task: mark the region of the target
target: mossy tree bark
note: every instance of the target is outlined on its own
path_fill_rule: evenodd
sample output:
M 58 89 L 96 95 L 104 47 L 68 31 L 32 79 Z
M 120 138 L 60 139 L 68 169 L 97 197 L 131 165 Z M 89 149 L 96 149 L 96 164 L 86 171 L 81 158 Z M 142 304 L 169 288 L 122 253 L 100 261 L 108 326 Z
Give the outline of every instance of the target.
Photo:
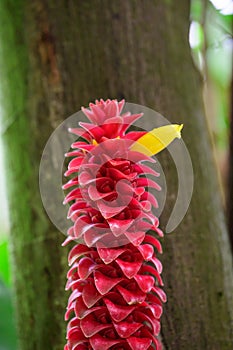
M 162 322 L 162 339 L 165 349 L 186 349 L 224 350 L 231 349 L 232 339 L 232 305 L 233 287 L 231 271 L 231 257 L 209 136 L 204 115 L 201 94 L 201 80 L 193 66 L 188 41 L 189 19 L 189 1 L 152 1 L 116 0 L 112 1 L 32 0 L 1 0 L 0 20 L 5 22 L 2 28 L 0 65 L 2 77 L 1 93 L 3 97 L 4 136 L 9 174 L 8 180 L 10 204 L 12 255 L 20 350 L 40 349 L 61 349 L 64 343 L 64 325 L 63 316 L 67 295 L 63 292 L 66 266 L 66 250 L 60 246 L 63 236 L 54 229 L 43 211 L 38 188 L 38 165 L 43 148 L 50 133 L 62 120 L 96 98 L 124 98 L 128 101 L 145 105 L 158 111 L 172 121 L 186 124 L 183 136 L 192 158 L 195 178 L 194 194 L 188 213 L 175 233 L 164 237 L 164 278 L 168 299 Z M 169 186 L 168 207 L 172 204 L 176 190 L 175 169 L 166 153 L 161 159 Z M 162 217 L 170 215 L 167 208 Z

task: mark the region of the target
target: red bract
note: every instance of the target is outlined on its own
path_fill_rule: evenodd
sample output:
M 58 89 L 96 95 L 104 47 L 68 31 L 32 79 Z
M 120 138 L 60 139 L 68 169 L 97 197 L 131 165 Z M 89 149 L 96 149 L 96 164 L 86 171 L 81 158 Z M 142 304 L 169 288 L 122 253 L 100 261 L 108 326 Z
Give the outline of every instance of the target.
M 153 215 L 152 208 L 158 205 L 153 195 L 149 192 L 150 188 L 161 189 L 155 181 L 146 177 L 147 174 L 159 176 L 153 169 L 144 164 L 145 161 L 154 162 L 151 158 L 139 152 L 131 151 L 131 145 L 146 132 L 127 132 L 131 124 L 141 116 L 141 114 L 133 115 L 126 113 L 120 116 L 125 101 L 100 100 L 90 105 L 90 109 L 82 109 L 91 123 L 80 123 L 81 128 L 70 130 L 81 138 L 72 145 L 73 151 L 68 153 L 67 157 L 72 157 L 65 175 L 74 177 L 62 187 L 70 190 L 63 203 L 71 203 L 68 214 L 73 223 L 64 245 L 71 241 L 79 241 L 71 250 L 68 260 L 71 267 L 67 275 L 68 280 L 66 288 L 72 291 L 68 303 L 65 319 L 73 318 L 69 321 L 67 329 L 67 343 L 64 350 L 109 350 L 133 350 L 162 349 L 157 337 L 160 331 L 160 319 L 162 312 L 162 305 L 166 300 L 166 295 L 160 287 L 163 283 L 161 278 L 162 266 L 155 254 L 162 252 L 162 247 L 155 235 L 162 236 L 162 232 L 158 229 L 159 220 Z

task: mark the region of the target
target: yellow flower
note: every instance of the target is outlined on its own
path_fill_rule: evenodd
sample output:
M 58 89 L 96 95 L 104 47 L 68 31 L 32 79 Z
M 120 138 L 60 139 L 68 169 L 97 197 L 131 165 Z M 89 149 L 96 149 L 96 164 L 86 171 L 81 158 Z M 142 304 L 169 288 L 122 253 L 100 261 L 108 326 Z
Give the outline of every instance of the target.
M 181 138 L 181 131 L 183 127 L 183 124 L 180 125 L 176 124 L 169 124 L 171 125 L 167 125 L 157 128 L 156 128 L 149 132 L 144 135 L 135 142 L 131 147 L 131 151 L 137 151 L 149 156 L 155 155 L 165 148 L 176 138 Z

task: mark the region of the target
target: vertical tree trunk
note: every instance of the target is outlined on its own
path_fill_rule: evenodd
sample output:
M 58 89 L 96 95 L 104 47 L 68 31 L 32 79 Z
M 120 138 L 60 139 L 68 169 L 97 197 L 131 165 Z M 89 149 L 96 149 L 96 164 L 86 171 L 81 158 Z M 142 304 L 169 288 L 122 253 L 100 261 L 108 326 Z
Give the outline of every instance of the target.
M 39 163 L 44 146 L 55 124 L 51 110 L 54 101 L 47 94 L 52 94 L 53 90 L 47 85 L 47 81 L 50 77 L 49 70 L 47 78 L 42 66 L 34 66 L 32 55 L 37 59 L 39 47 L 39 38 L 43 44 L 41 37 L 42 33 L 30 33 L 34 38 L 35 48 L 29 48 L 31 39 L 28 34 L 32 29 L 30 10 L 35 17 L 40 7 L 35 1 L 31 9 L 27 8 L 26 1 L 16 0 L 0 1 L 1 41 L 0 68 L 1 72 L 1 88 L 3 115 L 2 128 L 6 149 L 7 171 L 7 179 L 10 209 L 11 233 L 11 252 L 15 293 L 15 299 L 19 340 L 19 349 L 61 349 L 65 337 L 64 312 L 67 296 L 64 292 L 64 288 L 66 276 L 67 252 L 61 246 L 64 236 L 53 227 L 44 211 L 40 198 L 38 176 Z M 64 117 L 63 110 L 57 113 L 60 118 Z
M 164 237 L 164 278 L 168 299 L 162 322 L 162 339 L 165 349 L 186 349 L 224 350 L 231 349 L 232 339 L 231 331 L 233 306 L 232 302 L 233 288 L 231 269 L 231 258 L 210 142 L 202 105 L 200 78 L 193 67 L 188 41 L 189 19 L 189 1 L 143 1 L 125 0 L 103 1 L 41 0 L 25 1 L 1 0 L 0 20 L 4 22 L 2 34 L 0 66 L 3 79 L 2 89 L 5 132 L 4 133 L 9 174 L 9 191 L 12 228 L 11 237 L 20 349 L 61 349 L 64 342 L 64 328 L 63 315 L 67 296 L 63 291 L 65 281 L 66 259 L 65 249 L 59 247 L 63 236 L 57 232 L 49 222 L 42 208 L 38 187 L 38 164 L 47 138 L 60 121 L 96 98 L 124 98 L 128 101 L 143 104 L 156 110 L 174 122 L 185 123 L 183 135 L 193 161 L 195 181 L 194 195 L 187 215 L 175 233 Z M 170 188 L 167 209 L 171 203 L 176 189 L 175 170 L 166 154 L 161 160 Z M 168 208 L 163 216 L 168 215 Z

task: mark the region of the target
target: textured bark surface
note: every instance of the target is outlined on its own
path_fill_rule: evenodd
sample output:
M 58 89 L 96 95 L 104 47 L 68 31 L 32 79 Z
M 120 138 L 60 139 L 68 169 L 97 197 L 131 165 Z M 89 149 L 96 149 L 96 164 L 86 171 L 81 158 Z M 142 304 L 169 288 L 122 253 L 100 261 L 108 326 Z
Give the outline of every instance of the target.
M 52 112 L 54 88 L 49 86 L 50 72 L 46 75 L 45 70 L 46 65 L 34 63 L 39 57 L 39 39 L 42 35 L 41 31 L 36 33 L 32 31 L 31 17 L 23 1 L 0 1 L 1 37 L 1 51 L 0 58 L 2 107 L 3 111 L 3 137 L 6 146 L 7 178 L 9 196 L 11 229 L 11 252 L 15 293 L 15 298 L 19 344 L 19 349 L 54 349 L 59 350 L 63 347 L 65 336 L 64 311 L 67 300 L 64 290 L 67 267 L 67 250 L 60 246 L 65 237 L 56 230 L 50 222 L 42 206 L 39 190 L 38 173 L 40 158 L 45 144 L 55 125 Z M 29 47 L 29 43 L 34 37 L 33 47 Z M 65 115 L 59 110 L 58 114 L 61 118 Z M 48 53 L 50 49 L 48 45 Z
M 171 122 L 185 123 L 183 136 L 192 158 L 195 178 L 194 195 L 188 212 L 182 223 L 173 234 L 166 236 L 163 242 L 164 283 L 168 298 L 162 321 L 162 339 L 165 350 L 181 349 L 226 350 L 231 349 L 233 339 L 232 334 L 233 287 L 231 267 L 231 257 L 210 142 L 203 109 L 201 94 L 201 80 L 193 66 L 188 43 L 189 17 L 189 1 L 149 1 L 120 0 L 108 1 L 40 0 L 26 1 L 1 0 L 1 16 L 4 23 L 1 40 L 5 40 L 1 48 L 0 68 L 3 77 L 1 91 L 3 97 L 4 135 L 9 173 L 9 187 L 12 227 L 11 234 L 19 337 L 19 348 L 23 350 L 39 349 L 61 349 L 64 343 L 65 326 L 63 318 L 67 295 L 63 292 L 66 266 L 66 250 L 59 245 L 64 237 L 53 228 L 42 209 L 38 187 L 38 164 L 47 138 L 59 122 L 96 98 L 125 98 L 129 102 L 143 104 L 165 115 Z M 162 221 L 167 217 L 177 188 L 175 167 L 166 152 L 159 158 L 163 166 L 169 187 L 166 209 Z

